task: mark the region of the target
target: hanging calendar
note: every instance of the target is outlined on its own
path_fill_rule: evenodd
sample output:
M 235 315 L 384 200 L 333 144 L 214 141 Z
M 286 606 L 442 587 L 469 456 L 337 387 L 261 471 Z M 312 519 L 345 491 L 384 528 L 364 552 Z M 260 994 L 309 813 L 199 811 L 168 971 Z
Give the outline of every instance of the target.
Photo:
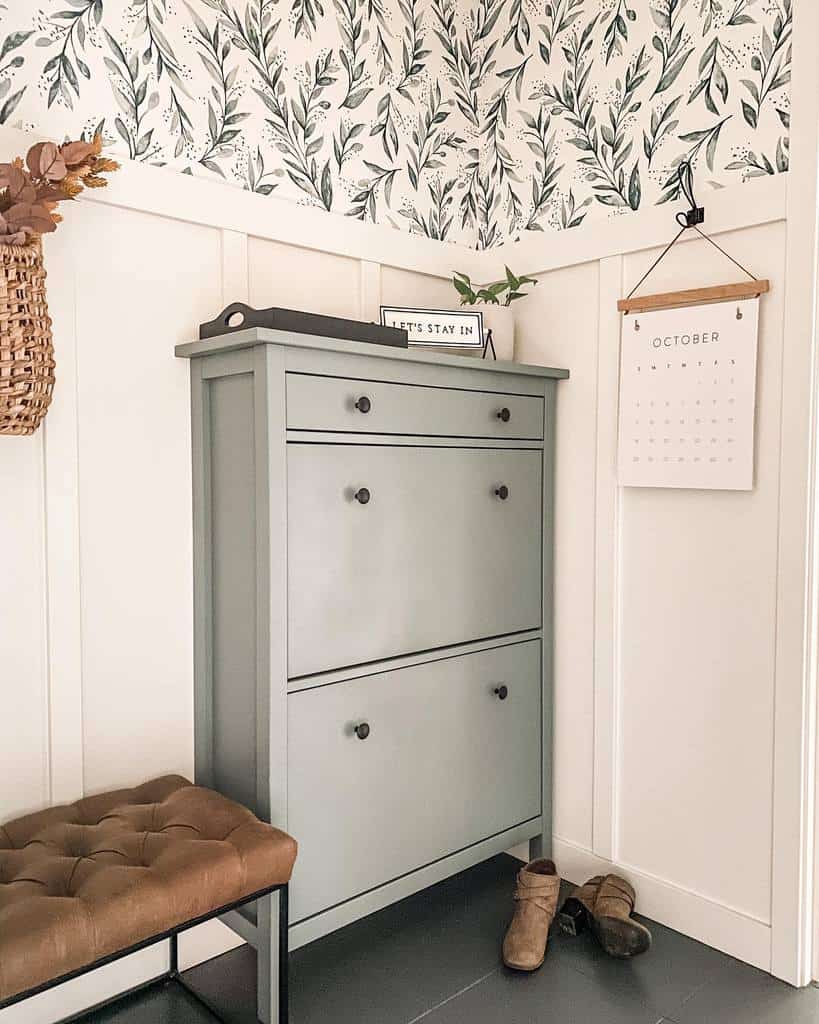
M 627 313 L 622 318 L 618 458 L 618 476 L 621 486 L 707 489 L 752 490 L 754 483 L 754 437 L 759 297 L 740 300 Z

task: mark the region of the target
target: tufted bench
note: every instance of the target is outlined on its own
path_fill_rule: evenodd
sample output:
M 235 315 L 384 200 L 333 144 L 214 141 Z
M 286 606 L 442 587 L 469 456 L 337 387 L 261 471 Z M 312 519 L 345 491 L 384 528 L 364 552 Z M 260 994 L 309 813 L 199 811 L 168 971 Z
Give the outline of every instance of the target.
M 279 892 L 280 957 L 279 994 L 286 1002 L 286 894 L 296 855 L 296 843 L 290 836 L 258 820 L 249 810 L 211 790 L 196 787 L 180 776 L 165 776 L 133 789 L 110 792 L 13 820 L 0 827 L 0 1008 L 164 938 L 172 938 L 169 977 L 177 978 L 176 933 L 256 898 Z M 264 1020 L 287 1019 L 279 1006 L 259 1007 Z

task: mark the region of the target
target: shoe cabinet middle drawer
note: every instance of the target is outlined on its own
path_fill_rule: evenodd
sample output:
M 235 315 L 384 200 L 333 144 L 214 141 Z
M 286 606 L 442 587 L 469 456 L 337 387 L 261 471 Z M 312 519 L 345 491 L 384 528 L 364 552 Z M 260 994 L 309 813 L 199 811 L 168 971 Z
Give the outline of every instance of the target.
M 541 602 L 542 452 L 527 450 L 294 443 L 288 444 L 288 665 L 291 678 L 538 627 L 542 624 Z
M 288 829 L 299 839 L 299 855 L 291 888 L 293 921 L 303 919 L 475 843 L 541 815 L 541 668 L 540 643 L 537 639 L 292 693 L 288 696 Z

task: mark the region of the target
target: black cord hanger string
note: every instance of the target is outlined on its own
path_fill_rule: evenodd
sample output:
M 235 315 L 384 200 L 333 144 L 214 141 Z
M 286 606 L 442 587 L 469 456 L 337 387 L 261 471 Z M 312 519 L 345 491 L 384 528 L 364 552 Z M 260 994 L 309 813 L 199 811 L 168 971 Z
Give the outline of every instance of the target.
M 753 273 L 740 263 L 711 238 L 701 230 L 698 225 L 704 223 L 705 215 L 704 208 L 698 206 L 694 192 L 692 165 L 690 161 L 684 161 L 679 166 L 677 172 L 680 190 L 688 202 L 690 207 L 687 212 L 679 211 L 675 219 L 680 228 L 676 235 L 637 283 L 628 295 L 626 300 L 621 300 L 619 306 L 622 312 L 629 312 L 628 303 L 656 268 L 665 258 L 686 231 L 693 229 L 706 241 L 723 255 L 760 287 L 760 293 L 769 289 L 769 283 L 758 279 Z M 738 319 L 743 316 L 738 308 Z M 639 331 L 639 325 L 634 327 Z
M 680 189 L 689 204 L 689 211 L 677 213 L 675 218 L 680 226 L 685 228 L 692 227 L 704 223 L 705 217 L 705 209 L 698 206 L 694 193 L 693 170 L 690 160 L 682 162 L 678 167 L 677 174 Z

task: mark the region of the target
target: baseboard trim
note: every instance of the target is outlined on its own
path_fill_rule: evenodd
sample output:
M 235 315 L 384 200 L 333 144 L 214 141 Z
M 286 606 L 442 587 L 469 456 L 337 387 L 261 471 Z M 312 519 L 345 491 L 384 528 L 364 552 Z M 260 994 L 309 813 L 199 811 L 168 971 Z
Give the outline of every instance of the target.
M 618 865 L 599 857 L 589 850 L 556 836 L 553 843 L 555 860 L 562 877 L 575 884 L 581 884 L 592 876 L 614 870 L 632 883 L 638 891 L 638 910 L 652 919 L 718 950 L 767 972 L 771 970 L 771 926 L 739 911 L 640 871 L 628 865 Z

